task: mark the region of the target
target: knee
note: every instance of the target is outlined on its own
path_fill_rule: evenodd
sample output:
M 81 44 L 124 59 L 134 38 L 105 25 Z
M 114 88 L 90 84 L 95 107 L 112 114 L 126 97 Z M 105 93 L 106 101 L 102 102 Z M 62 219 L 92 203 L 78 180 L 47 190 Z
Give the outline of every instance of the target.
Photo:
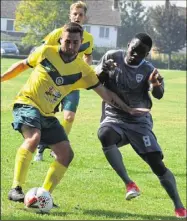
M 121 139 L 120 135 L 112 128 L 110 127 L 105 126 L 107 127 L 101 127 L 98 131 L 98 137 L 100 141 L 101 142 L 103 147 L 106 147 L 112 145 L 117 144 Z
M 99 128 L 97 135 L 98 135 L 98 139 L 102 142 L 100 143 L 106 143 L 108 139 L 108 137 L 107 139 L 109 129 L 106 127 L 107 128 L 103 127 L 101 128 Z
M 56 157 L 57 161 L 67 167 L 68 167 L 71 162 L 72 161 L 74 157 L 74 153 L 70 145 L 68 144 L 70 143 L 65 143 L 67 144 L 63 143 L 63 145 L 61 142 L 60 146 L 58 143 L 57 147 L 55 144 L 55 148 L 53 145 L 53 150 L 56 155 Z
M 69 122 L 70 123 L 74 121 L 75 117 L 75 113 L 71 112 L 69 113 L 64 115 L 64 120 Z

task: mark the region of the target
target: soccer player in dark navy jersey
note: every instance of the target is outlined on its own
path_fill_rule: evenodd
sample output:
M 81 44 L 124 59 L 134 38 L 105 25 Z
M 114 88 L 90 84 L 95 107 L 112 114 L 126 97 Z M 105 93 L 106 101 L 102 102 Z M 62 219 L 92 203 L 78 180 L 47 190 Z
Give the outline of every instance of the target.
M 129 200 L 141 194 L 140 191 L 136 184 L 131 179 L 128 175 L 120 152 L 118 148 L 129 143 L 138 155 L 149 165 L 153 172 L 158 178 L 161 184 L 164 188 L 173 202 L 175 207 L 175 215 L 178 217 L 186 217 L 186 210 L 182 203 L 177 190 L 176 183 L 173 173 L 167 168 L 162 160 L 163 158 L 163 154 L 160 146 L 157 141 L 156 137 L 152 130 L 153 124 L 152 118 L 150 113 L 146 113 L 142 116 L 133 116 L 126 112 L 120 110 L 109 104 L 103 102 L 102 109 L 102 114 L 100 127 L 98 131 L 98 136 L 101 143 L 105 156 L 109 163 L 126 185 L 127 190 L 126 199 Z M 135 108 L 146 108 L 151 109 L 152 103 L 149 93 L 149 90 L 155 98 L 160 99 L 164 96 L 164 80 L 153 65 L 145 59 L 152 47 L 152 39 L 145 33 L 139 33 L 129 42 L 127 51 L 119 50 L 109 50 L 102 58 L 96 69 L 97 74 L 101 82 L 109 89 L 114 92 L 128 105 Z

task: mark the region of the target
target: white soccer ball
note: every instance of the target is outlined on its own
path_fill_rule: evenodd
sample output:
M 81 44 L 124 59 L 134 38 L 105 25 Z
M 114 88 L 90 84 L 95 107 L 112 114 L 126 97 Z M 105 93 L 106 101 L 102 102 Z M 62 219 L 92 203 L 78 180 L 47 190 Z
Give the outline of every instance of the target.
M 34 208 L 37 210 L 35 211 L 47 213 L 53 208 L 53 200 L 51 195 L 50 192 L 46 191 L 44 188 L 40 187 L 36 187 L 31 189 L 26 193 L 24 200 L 24 203 L 27 208 Z

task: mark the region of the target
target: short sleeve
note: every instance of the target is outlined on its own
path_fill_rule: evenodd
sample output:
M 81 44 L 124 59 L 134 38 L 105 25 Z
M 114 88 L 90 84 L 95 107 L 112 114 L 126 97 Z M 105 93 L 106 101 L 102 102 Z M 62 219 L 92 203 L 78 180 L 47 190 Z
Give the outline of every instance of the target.
M 85 55 L 89 55 L 92 54 L 93 49 L 94 45 L 93 35 L 92 37 L 91 33 L 89 37 L 90 39 L 89 38 L 90 46 L 86 49 L 84 53 Z
M 78 83 L 77 82 L 77 87 L 80 88 L 89 89 L 87 90 L 92 89 L 96 87 L 100 84 L 99 80 L 94 70 L 94 69 L 84 62 L 83 61 L 82 68 L 82 77 Z
M 45 46 L 43 45 L 38 47 L 28 56 L 28 57 L 26 61 L 28 66 L 30 66 L 32 68 L 36 66 L 36 65 L 40 63 L 43 57 L 44 49 L 45 51 Z
M 62 28 L 58 28 L 60 29 L 56 29 L 50 33 L 43 39 L 42 43 L 44 43 L 46 45 L 56 45 L 60 44 L 60 37 L 62 32 Z

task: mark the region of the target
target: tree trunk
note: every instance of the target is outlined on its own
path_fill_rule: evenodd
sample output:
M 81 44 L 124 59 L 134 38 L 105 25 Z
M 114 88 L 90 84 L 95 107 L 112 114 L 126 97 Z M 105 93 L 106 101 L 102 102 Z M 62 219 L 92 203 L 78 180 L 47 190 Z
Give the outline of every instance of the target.
M 171 67 L 171 52 L 169 52 L 168 55 L 168 71 Z

